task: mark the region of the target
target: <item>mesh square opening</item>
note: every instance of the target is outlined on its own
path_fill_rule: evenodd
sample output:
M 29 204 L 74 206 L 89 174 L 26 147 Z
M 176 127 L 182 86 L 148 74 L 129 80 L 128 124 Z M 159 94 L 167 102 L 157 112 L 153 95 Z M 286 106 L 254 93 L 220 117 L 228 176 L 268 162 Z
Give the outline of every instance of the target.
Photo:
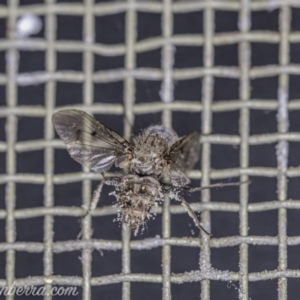
M 19 53 L 19 72 L 22 73 L 32 72 L 43 71 L 45 70 L 45 52 L 43 51 L 32 51 L 20 50 Z
M 118 274 L 122 273 L 122 251 L 101 250 L 101 251 L 94 250 L 92 254 L 92 276 L 95 277 L 103 276 L 108 275 Z
M 54 233 L 54 241 L 58 241 L 75 240 L 77 239 L 77 237 L 81 230 L 81 218 L 79 217 L 59 216 L 55 216 L 54 219 L 53 229 Z
M 123 69 L 125 66 L 125 57 L 124 55 L 120 56 L 108 56 L 94 55 L 94 71 L 112 70 L 117 69 Z
M 196 12 L 180 13 L 175 13 L 173 16 L 173 32 L 175 35 L 180 34 L 198 34 L 203 33 L 203 22 L 204 24 L 203 15 L 203 11 L 194 11 Z
M 224 134 L 235 135 L 239 135 L 239 120 L 240 116 L 238 110 L 234 111 L 218 112 L 213 113 L 212 124 L 213 130 L 213 134 Z
M 275 31 L 279 31 L 279 9 L 274 9 L 270 10 L 266 10 L 252 11 L 251 14 L 251 29 L 254 30 L 264 30 Z
M 6 231 L 5 227 L 6 229 L 6 220 L 4 219 L 0 219 L 0 242 L 5 242 L 6 240 L 6 234 L 5 229 Z M 0 262 L 1 264 L 1 259 Z M 2 253 L 1 251 L 0 253 Z
M 260 245 L 249 245 L 248 251 L 249 250 L 248 256 L 249 258 L 249 265 L 248 263 L 249 271 L 250 273 L 255 272 L 262 272 L 267 270 L 269 271 L 277 269 L 278 265 L 278 247 L 274 246 Z
M 272 77 L 268 77 L 252 79 L 251 82 L 251 98 L 254 99 L 277 99 L 278 89 L 278 79 L 277 75 Z
M 300 80 L 300 76 L 296 75 L 290 75 L 289 78 L 289 89 L 288 91 L 289 95 L 289 99 L 293 100 L 295 99 L 299 100 L 300 98 L 300 86 L 299 84 Z
M 299 289 L 300 279 L 298 278 L 288 278 L 287 282 L 288 290 L 288 294 L 289 300 L 297 300 L 299 297 Z
M 122 297 L 122 283 L 116 283 L 118 284 L 113 284 L 96 286 L 92 286 L 91 289 L 91 294 L 92 294 L 94 299 L 99 299 L 103 298 L 103 295 L 106 295 L 107 299 L 121 299 Z M 132 285 L 131 288 L 132 290 Z M 100 0 L 102 1 L 104 0 Z
M 177 100 L 196 101 L 200 101 L 202 97 L 202 80 L 198 78 L 199 79 L 193 79 L 185 80 L 175 81 L 174 86 L 174 98 Z
M 59 3 L 81 3 L 84 1 L 82 0 L 56 0 L 58 4 Z
M 274 299 L 278 298 L 278 281 L 276 280 L 261 280 L 263 281 L 250 282 L 248 283 L 249 291 L 249 297 L 252 299 Z
M 177 46 L 176 48 L 175 55 L 175 59 L 174 68 L 194 68 L 203 66 L 203 47 L 197 46 Z
M 39 85 L 35 85 L 19 86 L 17 87 L 18 91 L 18 104 L 21 105 L 40 105 L 44 106 L 45 100 L 45 84 L 37 84 Z
M 300 23 L 298 21 L 300 17 L 300 8 L 293 7 L 291 11 L 291 31 L 299 31 L 300 29 Z
M 5 118 L 0 118 L 0 141 L 5 141 L 6 139 L 6 134 L 5 130 L 6 132 L 5 128 L 7 119 Z
M 184 299 L 195 300 L 199 299 L 199 296 L 201 292 L 201 286 L 199 282 L 190 282 L 192 283 L 175 284 L 171 284 L 171 288 L 172 298 L 174 300 L 180 300 Z M 157 299 L 161 299 L 159 298 L 157 297 Z
M 218 66 L 237 66 L 239 65 L 238 58 L 239 57 L 238 52 L 238 44 L 231 44 L 227 45 L 219 45 L 214 48 L 215 60 L 215 65 Z
M 34 276 L 42 276 L 44 267 L 43 266 L 43 253 L 33 253 L 20 251 L 16 251 L 15 254 L 15 274 L 16 278 L 24 278 Z
M 299 181 L 299 177 L 291 177 L 289 178 L 288 179 L 288 191 L 287 198 L 290 199 L 295 199 L 293 200 L 299 199 L 300 189 Z
M 131 272 L 134 273 L 158 274 L 162 273 L 162 247 L 159 247 L 148 250 L 135 250 L 131 251 Z M 140 236 L 140 239 L 146 238 L 146 236 Z
M 210 298 L 211 300 L 230 299 L 238 299 L 239 295 L 239 282 L 234 282 L 230 281 L 230 282 L 214 280 L 210 282 Z
M 17 173 L 38 173 L 36 174 L 44 173 L 44 150 L 34 150 L 36 151 L 31 151 L 19 153 L 17 153 Z
M 257 134 L 276 133 L 277 131 L 277 111 L 259 110 L 251 110 L 250 113 L 250 134 L 253 135 Z
M 0 38 L 5 38 L 6 36 L 7 20 L 6 18 L 0 18 Z
M 161 68 L 161 53 L 162 49 L 160 48 L 158 49 L 156 49 L 148 51 L 136 53 L 136 62 L 137 68 Z
M 239 213 L 237 212 L 211 211 L 211 232 L 215 238 L 220 237 L 235 236 L 239 235 Z
M 223 270 L 226 271 L 228 270 L 234 272 L 238 272 L 239 270 L 239 248 L 238 246 L 233 246 L 235 247 L 214 248 L 211 249 L 211 260 L 212 268 L 219 270 Z
M 6 185 L 4 184 L 0 184 L 0 209 L 5 209 L 5 199 L 6 189 Z M 3 220 L 5 220 L 4 218 Z
M 277 167 L 276 150 L 276 144 L 271 143 L 273 144 L 254 145 L 249 147 L 250 148 L 249 159 L 249 166 L 258 167 L 273 167 L 273 168 Z
M 287 210 L 287 236 L 300 236 L 299 217 L 300 219 L 300 210 L 294 209 L 291 209 Z M 298 199 L 299 197 L 295 198 Z M 299 180 L 298 183 L 299 185 Z
M 248 216 L 249 232 L 248 230 L 249 235 L 270 236 L 277 236 L 278 232 L 278 211 L 276 210 L 267 210 L 269 211 L 251 212 L 248 215 Z
M 100 83 L 95 83 L 94 86 L 94 102 L 97 103 L 115 103 L 122 104 L 124 96 L 123 95 L 124 82 L 122 81 L 118 81 L 114 82 Z
M 57 52 L 57 70 L 67 70 L 82 71 L 83 69 L 83 55 L 82 53 L 70 52 Z
M 71 105 L 81 104 L 83 101 L 83 84 L 81 83 L 69 82 L 57 82 L 56 87 L 56 105 L 58 106 Z
M 171 215 L 171 221 L 172 237 L 198 237 L 199 235 L 199 230 L 197 226 L 195 225 L 194 221 L 188 214 L 185 210 L 181 213 Z M 179 205 L 181 208 L 181 202 L 177 201 L 173 201 L 171 202 L 175 205 Z M 195 213 L 198 219 L 201 221 L 200 214 L 199 212 L 194 210 Z M 188 196 L 184 196 L 184 198 L 190 205 L 191 203 L 190 199 Z
M 16 221 L 16 241 L 25 242 L 43 242 L 44 236 L 44 217 L 34 217 L 36 218 L 32 218 L 18 219 Z
M 44 118 L 28 117 L 22 117 L 18 119 L 18 141 L 36 140 L 43 139 L 44 139 L 44 122 L 45 122 Z
M 279 44 L 258 43 L 251 43 L 251 64 L 254 66 L 259 66 L 272 65 L 279 64 Z
M 162 85 L 162 81 L 142 80 L 137 80 L 136 79 L 135 84 L 136 92 L 135 90 L 136 103 L 141 103 L 156 102 L 160 101 L 161 97 L 160 94 Z
M 2 174 L 6 173 L 6 153 L 2 152 L 0 152 L 0 174 Z
M 82 255 L 82 252 L 78 251 L 67 251 L 69 252 L 59 253 L 54 253 L 53 258 L 53 271 L 55 275 L 66 276 L 82 276 L 82 263 L 81 259 Z
M 294 246 L 288 246 L 287 249 L 287 253 L 288 267 L 286 268 L 293 270 L 300 269 L 299 253 L 300 249 L 300 245 L 296 245 Z
M 6 252 L 0 252 L 0 278 L 4 280 L 6 277 L 5 271 L 6 259 Z
M 138 300 L 142 299 L 146 300 L 155 299 L 162 299 L 162 288 L 161 284 L 156 283 L 140 282 L 132 282 L 131 285 L 131 292 L 130 296 L 132 300 Z M 172 300 L 173 298 L 173 293 L 172 295 Z M 118 299 L 122 299 L 120 298 L 115 298 Z
M 57 40 L 76 40 L 80 41 L 83 40 L 83 17 L 81 16 L 61 15 L 57 15 L 57 30 L 56 32 L 57 36 Z
M 71 183 L 54 185 L 54 197 L 55 205 L 58 206 L 75 206 L 80 207 L 82 204 L 82 183 L 80 182 L 73 182 Z
M 43 4 L 44 2 L 44 0 L 19 0 L 19 5 L 28 5 L 39 4 Z
M 234 11 L 225 11 L 217 10 L 215 13 L 215 32 L 219 33 L 220 32 L 233 32 L 238 31 L 238 12 Z
M 98 217 L 94 217 L 92 218 L 93 238 L 98 239 L 110 239 L 121 240 L 122 226 L 121 222 L 115 221 L 117 214 L 112 214 L 114 215 L 106 215 Z
M 289 151 L 288 156 L 288 162 L 289 166 L 296 167 L 298 167 L 300 164 L 300 159 L 299 155 L 300 147 L 300 143 L 294 142 L 289 142 L 288 151 Z
M 5 106 L 6 104 L 6 86 L 2 85 L 0 85 L 0 106 L 3 106 L 1 105 Z M 4 119 L 2 118 L 0 118 L 0 123 L 1 121 L 2 120 Z M 1 138 L 1 131 L 0 133 L 0 140 Z
M 251 183 L 249 186 L 249 203 L 260 203 L 268 201 L 276 201 L 278 197 L 277 196 L 277 179 L 272 177 L 271 178 L 267 177 L 258 177 L 254 176 L 252 177 L 251 178 Z
M 142 12 L 138 12 L 137 15 L 137 39 L 138 41 L 149 38 L 161 36 L 162 34 L 162 30 L 161 26 L 162 22 L 162 18 L 161 14 L 155 13 Z
M 217 77 L 216 77 L 215 76 L 214 81 L 213 100 L 216 101 L 231 100 L 235 100 L 239 99 L 239 79 Z
M 182 273 L 197 270 L 199 269 L 199 260 L 200 248 L 196 247 L 188 247 L 172 246 L 171 251 L 172 262 L 171 265 L 171 272 L 176 273 Z
M 299 54 L 300 50 L 300 43 L 290 43 L 290 58 L 289 56 L 290 63 L 295 64 L 299 64 L 300 62 L 300 58 Z
M 216 169 L 238 168 L 239 168 L 239 151 L 238 147 L 235 147 L 231 145 L 226 145 L 212 144 L 211 147 L 211 168 Z
M 44 204 L 44 185 L 31 184 L 23 183 L 17 183 L 16 186 L 16 208 L 19 209 L 31 208 L 42 207 Z
M 80 164 L 73 160 L 69 154 L 66 148 L 64 149 L 55 149 L 54 158 L 54 173 L 56 174 L 60 174 L 78 172 L 82 172 L 82 168 Z
M 97 43 L 110 44 L 124 44 L 125 42 L 125 13 L 117 13 L 119 14 L 114 14 L 106 16 L 100 16 L 95 18 L 95 33 L 96 41 Z M 112 34 L 107 34 L 109 32 Z
M 292 132 L 299 132 L 300 130 L 300 124 L 299 120 L 300 116 L 300 110 L 295 110 L 291 111 L 290 109 L 289 114 L 289 131 Z M 290 148 L 292 144 L 296 145 L 296 143 L 295 143 L 289 142 Z
M 3 73 L 3 75 L 6 71 L 6 52 L 4 51 L 0 51 L 0 73 Z
M 201 113 L 181 112 L 173 112 L 172 117 L 172 127 L 178 135 L 180 137 L 182 137 L 196 130 L 199 134 L 201 131 Z

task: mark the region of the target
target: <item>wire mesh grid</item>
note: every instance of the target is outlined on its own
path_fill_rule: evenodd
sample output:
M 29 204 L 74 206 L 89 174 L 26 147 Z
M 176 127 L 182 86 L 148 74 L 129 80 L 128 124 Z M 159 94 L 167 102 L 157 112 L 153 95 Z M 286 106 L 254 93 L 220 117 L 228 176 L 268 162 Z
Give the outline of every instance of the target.
M 0 142 L 0 151 L 6 154 L 6 172 L 0 176 L 0 183 L 6 185 L 5 196 L 5 209 L 0 209 L 0 218 L 6 221 L 6 242 L 0 244 L 0 251 L 6 252 L 5 279 L 0 279 L 0 286 L 45 285 L 48 290 L 54 285 L 69 285 L 82 286 L 84 299 L 91 299 L 91 286 L 122 283 L 122 300 L 130 299 L 131 282 L 145 282 L 162 283 L 162 299 L 171 299 L 171 285 L 192 281 L 201 282 L 201 299 L 210 299 L 210 280 L 239 281 L 239 299 L 248 299 L 248 282 L 272 279 L 278 280 L 278 299 L 287 299 L 287 283 L 290 278 L 300 278 L 300 270 L 287 269 L 287 246 L 300 244 L 300 237 L 287 237 L 287 209 L 300 209 L 300 201 L 287 199 L 287 178 L 300 177 L 300 168 L 288 168 L 288 142 L 300 142 L 300 134 L 289 131 L 289 111 L 300 110 L 300 99 L 288 102 L 289 76 L 300 74 L 299 65 L 289 63 L 289 44 L 300 42 L 300 32 L 290 32 L 292 7 L 300 6 L 298 0 L 246 1 L 191 1 L 177 2 L 170 0 L 160 2 L 130 0 L 121 2 L 96 3 L 92 0 L 86 0 L 82 3 L 57 3 L 53 0 L 45 0 L 44 4 L 22 5 L 16 0 L 10 0 L 7 5 L 0 6 L 0 18 L 7 18 L 7 38 L 0 41 L 0 49 L 6 51 L 6 74 L 0 74 L 0 84 L 6 86 L 6 105 L 0 108 L 0 117 L 6 120 L 6 141 Z M 216 238 L 202 234 L 201 239 L 172 237 L 170 215 L 186 213 L 180 205 L 171 205 L 167 197 L 160 212 L 162 216 L 162 238 L 150 238 L 131 241 L 130 232 L 122 228 L 122 241 L 92 239 L 91 218 L 86 218 L 83 224 L 83 239 L 64 242 L 53 242 L 53 224 L 55 216 L 68 216 L 79 217 L 84 214 L 83 208 L 55 206 L 53 192 L 55 185 L 73 182 L 82 182 L 83 191 L 82 204 L 88 205 L 92 191 L 91 180 L 101 179 L 101 175 L 89 173 L 87 169 L 79 173 L 55 174 L 53 166 L 55 148 L 63 148 L 62 143 L 54 138 L 54 132 L 51 120 L 52 114 L 62 107 L 56 107 L 55 90 L 57 81 L 78 82 L 84 85 L 83 103 L 71 106 L 91 113 L 124 114 L 128 122 L 124 122 L 124 135 L 130 137 L 130 125 L 136 116 L 148 113 L 162 112 L 162 124 L 172 126 L 172 112 L 201 112 L 203 139 L 201 170 L 194 170 L 189 173 L 191 178 L 200 180 L 203 187 L 215 179 L 236 178 L 246 182 L 250 176 L 271 177 L 277 178 L 278 200 L 248 204 L 248 185 L 240 185 L 240 203 L 210 202 L 210 191 L 202 191 L 201 202 L 192 204 L 193 209 L 201 211 L 201 220 L 207 229 L 211 228 L 210 211 L 231 211 L 239 214 L 239 236 Z M 121 12 L 126 14 L 125 43 L 112 46 L 96 43 L 94 17 L 107 16 Z M 132 249 L 149 249 L 162 246 L 162 274 L 131 274 L 130 258 Z M 249 245 L 278 245 L 279 257 L 277 270 L 248 273 L 248 249 Z M 122 250 L 122 274 L 97 277 L 91 277 L 92 253 L 93 249 L 112 250 Z M 248 213 L 278 209 L 278 236 L 248 236 Z M 201 247 L 199 270 L 177 274 L 171 273 L 171 246 Z M 15 279 L 15 259 L 16 251 L 43 253 L 44 268 L 42 276 Z M 56 40 L 56 18 L 58 14 L 84 16 L 83 42 Z M 240 167 L 212 171 L 210 162 L 212 144 L 240 145 Z M 34 39 L 18 40 L 15 30 L 18 17 L 29 12 L 45 17 L 45 39 Z M 82 250 L 82 277 L 56 275 L 53 271 L 53 253 Z M 27 209 L 16 209 L 16 183 L 44 184 L 44 206 Z M 16 242 L 16 220 L 37 217 L 44 216 L 44 243 Z M 210 254 L 212 248 L 229 247 L 239 245 L 239 272 L 222 271 L 211 269 Z M 197 11 L 204 11 L 203 34 L 173 35 L 173 13 L 183 14 Z M 93 84 L 124 80 L 124 104 L 93 103 Z M 249 146 L 262 144 L 277 143 L 277 168 L 249 167 Z M 137 41 L 137 12 L 161 13 L 162 37 Z M 174 46 L 196 46 L 204 47 L 203 67 L 174 69 Z M 277 132 L 272 134 L 250 135 L 250 110 L 268 110 L 277 112 Z M 250 48 L 252 42 L 279 44 L 279 64 L 255 67 L 251 66 Z M 214 112 L 238 111 L 240 115 L 239 135 L 212 135 L 212 120 Z M 40 149 L 44 149 L 44 174 L 30 174 L 18 173 L 16 169 L 16 154 Z M 18 141 L 17 136 L 18 117 L 44 117 L 44 140 Z M 280 9 L 279 32 L 251 31 L 251 11 Z M 250 99 L 251 79 L 279 76 L 278 98 L 274 100 L 266 99 Z M 239 100 L 213 102 L 214 77 L 234 78 L 240 80 Z M 161 80 L 161 100 L 151 103 L 135 103 L 135 83 L 136 79 Z M 18 50 L 45 50 L 46 70 L 42 72 L 20 73 Z M 182 80 L 202 78 L 202 101 L 181 101 L 174 98 L 174 82 Z M 45 106 L 18 105 L 17 86 L 33 85 L 46 83 Z M 216 10 L 235 11 L 239 14 L 239 32 L 227 33 L 214 33 L 215 14 Z M 221 67 L 214 64 L 214 46 L 237 43 L 239 67 L 231 66 Z M 56 51 L 83 53 L 83 72 L 57 71 Z M 105 56 L 125 55 L 125 69 L 94 72 L 93 64 L 96 53 Z M 161 48 L 162 69 L 136 68 L 136 54 Z M 115 207 L 100 207 L 93 212 L 92 217 L 116 214 Z M 45 299 L 52 299 L 49 294 Z

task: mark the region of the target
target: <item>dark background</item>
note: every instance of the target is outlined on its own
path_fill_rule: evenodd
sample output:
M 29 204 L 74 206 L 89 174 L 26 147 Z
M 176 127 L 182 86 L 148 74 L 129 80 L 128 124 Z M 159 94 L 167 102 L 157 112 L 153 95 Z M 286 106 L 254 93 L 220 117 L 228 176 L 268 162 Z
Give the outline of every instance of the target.
M 107 44 L 124 44 L 125 13 L 95 18 L 96 42 Z M 249 245 L 249 273 L 276 269 L 278 265 L 278 246 L 257 246 Z M 156 248 L 151 250 L 131 251 L 131 273 L 161 273 L 162 248 Z M 264 236 L 276 236 L 278 232 L 278 210 L 249 213 L 249 235 Z M 97 250 L 93 254 L 92 277 L 121 273 L 121 251 L 103 251 L 103 257 Z M 238 235 L 239 223 L 238 212 L 211 212 L 212 232 L 215 238 Z M 253 177 L 249 190 L 249 203 L 277 200 L 277 178 Z M 16 278 L 43 275 L 43 253 L 16 252 Z M 179 273 L 199 269 L 199 248 L 172 247 L 172 272 Z M 212 169 L 239 168 L 239 148 L 228 145 L 211 145 L 211 165 Z M 16 183 L 16 209 L 43 206 L 43 185 Z M 57 15 L 57 40 L 83 40 L 83 17 Z M 279 65 L 279 44 L 251 43 L 251 66 Z M 54 274 L 63 276 L 82 275 L 81 252 L 54 254 Z M 16 220 L 17 241 L 43 242 L 43 217 Z M 56 87 L 56 107 L 83 103 L 83 84 L 58 81 Z M 239 247 L 211 249 L 212 268 L 239 272 Z M 276 111 L 250 110 L 251 135 L 277 132 Z M 57 206 L 81 206 L 82 183 L 54 185 L 54 201 Z M 174 15 L 174 34 L 203 33 L 203 11 Z M 93 217 L 93 239 L 121 240 L 121 228 L 113 220 L 115 216 Z M 239 135 L 239 111 L 213 113 L 213 134 Z M 35 117 L 20 117 L 18 123 L 18 141 L 44 139 L 44 119 Z M 203 46 L 185 47 L 176 47 L 174 68 L 203 67 Z M 17 153 L 17 173 L 44 173 L 44 150 Z M 249 146 L 250 152 L 249 165 L 276 168 L 277 164 L 275 144 Z M 123 103 L 123 81 L 94 85 L 94 102 Z M 138 40 L 161 35 L 161 14 L 138 12 Z M 69 217 L 55 217 L 54 228 L 54 241 L 74 240 L 80 230 L 79 218 Z M 277 99 L 278 76 L 251 80 L 251 99 Z M 178 100 L 201 101 L 202 79 L 175 81 L 174 98 Z M 193 130 L 201 131 L 201 113 L 189 113 L 173 112 L 173 129 L 181 136 Z M 214 101 L 239 99 L 239 79 L 214 78 Z M 252 30 L 264 30 L 279 31 L 279 9 L 269 11 L 256 11 L 251 14 Z M 18 86 L 18 105 L 45 105 L 45 83 L 34 86 Z M 136 103 L 160 101 L 161 81 L 136 80 Z M 45 51 L 20 51 L 20 73 L 45 70 Z M 188 214 L 172 215 L 171 233 L 173 237 L 196 237 L 198 232 Z M 215 46 L 215 66 L 238 66 L 238 44 Z M 277 299 L 277 280 L 249 283 L 250 299 Z M 238 12 L 216 10 L 215 16 L 215 32 L 238 32 Z M 131 283 L 132 299 L 162 299 L 162 285 L 149 283 Z M 55 174 L 81 172 L 81 166 L 72 160 L 65 149 L 55 149 Z M 57 70 L 83 70 L 83 53 L 57 53 Z M 181 285 L 172 285 L 172 299 L 199 299 L 200 283 L 186 283 Z M 124 56 L 110 57 L 94 55 L 94 71 L 124 68 Z M 161 68 L 161 49 L 137 54 L 136 68 L 148 67 Z M 227 287 L 227 282 L 211 281 L 211 299 L 238 299 L 238 291 Z M 121 299 L 121 284 L 92 287 L 93 299 Z M 230 187 L 211 191 L 211 201 L 239 203 L 239 187 Z M 118 133 L 123 133 L 123 117 L 104 113 L 95 116 Z M 134 126 L 137 131 L 147 126 L 161 123 L 161 113 L 136 116 Z M 300 235 L 299 210 L 288 210 L 287 235 L 292 236 Z M 155 220 L 148 223 L 147 232 L 132 239 L 161 236 L 161 214 Z M 299 256 L 300 246 L 289 246 L 288 251 L 288 269 L 300 269 Z M 289 143 L 289 166 L 300 166 L 299 143 Z M 300 99 L 299 76 L 290 75 L 289 99 Z M 291 178 L 288 187 L 288 198 L 297 199 L 300 191 L 299 178 Z M 288 279 L 289 300 L 298 299 L 300 279 Z M 300 44 L 290 44 L 290 62 L 297 65 L 300 61 Z M 291 132 L 300 131 L 299 111 L 289 113 Z M 291 31 L 300 31 L 300 9 L 293 9 Z M 106 194 L 112 190 L 106 186 L 99 205 L 110 205 L 115 198 Z M 0 252 L 0 278 L 5 278 L 5 253 Z M 5 185 L 0 185 L 0 209 L 5 207 Z M 0 141 L 5 140 L 5 118 L 0 118 Z M 0 219 L 0 242 L 5 242 L 5 220 Z M 0 51 L 0 72 L 5 72 L 5 51 Z M 5 38 L 6 19 L 0 19 L 0 38 Z M 5 153 L 0 153 L 0 173 L 5 173 Z M 5 86 L 0 86 L 0 105 L 5 106 Z M 199 193 L 186 197 L 189 202 L 199 201 Z M 25 0 L 19 4 L 43 3 L 43 1 Z M 45 38 L 44 30 L 34 37 Z M 195 180 L 192 184 L 197 187 L 200 183 Z M 78 1 L 56 1 L 61 2 L 82 2 Z M 71 299 L 81 299 L 81 295 Z M 99 182 L 93 182 L 94 188 Z

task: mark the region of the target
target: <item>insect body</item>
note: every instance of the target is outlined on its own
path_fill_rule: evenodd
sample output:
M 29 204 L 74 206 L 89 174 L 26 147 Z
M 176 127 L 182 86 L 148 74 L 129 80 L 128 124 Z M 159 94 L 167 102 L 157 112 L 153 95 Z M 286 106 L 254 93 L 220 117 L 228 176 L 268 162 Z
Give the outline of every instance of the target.
M 116 188 L 115 195 L 118 201 L 119 213 L 119 219 L 132 228 L 137 229 L 153 216 L 151 209 L 163 201 L 164 192 L 172 190 L 171 197 L 181 202 L 198 227 L 204 230 L 189 205 L 174 189 L 186 186 L 189 182 L 189 178 L 185 175 L 185 171 L 192 168 L 199 159 L 200 151 L 200 134 L 193 132 L 181 138 L 171 129 L 160 126 L 150 126 L 139 135 L 135 137 L 133 144 L 89 115 L 82 111 L 76 110 L 62 110 L 53 115 L 53 124 L 59 136 L 66 145 L 71 157 L 78 162 L 96 172 L 103 172 L 109 170 L 113 164 L 126 170 L 127 174 L 122 177 L 103 179 L 94 193 L 89 212 L 95 208 L 99 199 L 103 184 L 114 185 Z M 166 176 L 170 178 L 171 187 L 163 181 Z

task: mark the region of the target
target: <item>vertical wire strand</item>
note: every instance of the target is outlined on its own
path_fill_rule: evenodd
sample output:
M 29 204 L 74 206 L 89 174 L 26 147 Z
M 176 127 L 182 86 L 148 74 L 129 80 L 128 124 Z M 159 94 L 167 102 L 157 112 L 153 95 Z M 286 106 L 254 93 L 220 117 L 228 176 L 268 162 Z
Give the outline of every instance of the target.
M 173 23 L 172 0 L 164 0 L 163 3 L 162 28 L 164 40 L 164 43 L 162 51 L 162 58 L 163 80 L 160 94 L 162 101 L 168 103 L 174 101 L 173 94 L 173 75 L 174 53 L 174 46 L 172 45 L 170 40 L 173 33 Z M 163 290 L 163 299 L 167 300 L 171 299 L 171 284 L 170 280 L 171 266 L 171 245 L 164 245 L 162 251 L 162 268 Z M 170 199 L 168 195 L 165 195 L 164 198 L 162 218 L 162 235 L 165 239 L 171 237 L 171 226 L 170 203 Z M 163 125 L 172 128 L 172 114 L 170 109 L 164 108 L 163 110 L 162 121 Z
M 51 8 L 55 4 L 55 0 L 47 0 L 46 30 L 47 49 L 46 54 L 46 69 L 49 74 L 54 73 L 56 68 L 56 56 L 54 48 L 54 44 L 56 37 L 56 18 Z M 46 279 L 50 277 L 53 273 L 53 227 L 54 217 L 49 214 L 44 217 L 44 243 L 45 247 L 44 254 L 44 275 Z M 53 177 L 54 151 L 51 146 L 47 146 L 44 153 L 45 161 L 45 175 L 44 198 L 44 205 L 46 208 L 50 208 L 54 206 L 53 191 Z M 55 105 L 55 93 L 56 85 L 54 81 L 49 81 L 46 86 L 45 103 L 46 110 L 45 123 L 45 139 L 50 142 L 53 138 L 54 134 L 53 133 L 52 116 Z M 47 280 L 45 284 L 47 293 L 45 294 L 44 299 L 47 300 L 53 299 L 50 293 L 52 286 L 51 280 Z
M 137 25 L 136 23 L 137 15 L 135 8 L 135 0 L 127 0 L 128 5 L 128 9 L 126 13 L 126 27 L 125 31 L 126 45 L 125 68 L 130 71 L 135 70 L 135 60 L 136 62 L 135 48 Z M 132 127 L 134 123 L 133 107 L 135 100 L 135 80 L 131 75 L 125 79 L 124 85 L 124 134 L 126 139 L 130 140 L 132 131 L 131 125 Z M 131 270 L 130 265 L 131 261 L 130 256 L 131 256 L 130 245 L 131 234 L 129 226 L 122 226 L 122 274 L 130 274 Z M 122 287 L 122 300 L 130 300 L 130 282 L 123 282 Z
M 250 81 L 249 72 L 251 59 L 250 52 L 250 44 L 243 37 L 250 31 L 250 15 L 251 11 L 250 8 L 251 0 L 241 0 L 241 6 L 239 18 L 239 29 L 241 32 L 242 40 L 239 44 L 239 66 L 241 75 L 240 80 L 240 97 L 241 101 L 246 102 L 250 99 Z M 246 105 L 241 108 L 240 113 L 239 127 L 241 139 L 240 150 L 240 168 L 243 169 L 249 167 L 249 124 L 250 120 L 249 115 L 249 109 Z M 239 273 L 240 293 L 239 297 L 242 300 L 248 300 L 248 245 L 243 242 L 240 246 Z M 243 183 L 240 187 L 240 209 L 239 213 L 240 223 L 240 236 L 248 236 L 248 213 L 247 209 L 248 205 L 248 185 Z M 248 175 L 240 175 L 240 181 L 248 181 Z
M 289 77 L 287 73 L 282 73 L 279 77 L 278 102 L 278 110 L 277 114 L 278 130 L 279 133 L 287 133 L 289 129 L 288 110 L 288 99 Z M 279 141 L 277 145 L 277 150 L 276 152 L 277 156 L 278 174 L 277 181 L 278 201 L 285 201 L 287 198 L 287 176 L 286 174 L 288 166 L 288 141 Z M 279 62 L 282 67 L 289 65 L 289 37 L 291 17 L 290 7 L 283 2 L 280 12 L 280 53 Z M 279 262 L 278 269 L 281 271 L 286 271 L 287 267 L 287 210 L 284 208 L 280 208 L 278 212 L 278 226 Z M 281 277 L 278 281 L 278 298 L 281 300 L 287 300 L 287 278 Z
M 19 61 L 18 53 L 15 47 L 14 43 L 12 43 L 13 46 L 9 48 L 6 54 L 6 59 L 7 85 L 6 100 L 8 108 L 14 108 L 17 104 L 17 91 L 15 81 L 18 71 L 18 59 Z M 14 175 L 16 172 L 16 161 L 15 144 L 17 140 L 17 115 L 11 114 L 7 116 L 6 125 L 6 140 L 7 144 L 6 165 L 6 171 L 8 175 Z M 16 197 L 16 186 L 15 182 L 8 180 L 6 187 L 5 203 L 6 207 L 6 243 L 14 243 L 16 239 L 16 226 L 14 216 Z M 9 12 L 7 31 L 7 35 L 11 42 L 15 42 L 16 36 L 16 25 L 18 4 L 18 0 L 13 0 L 9 2 L 8 8 Z M 15 277 L 15 250 L 10 249 L 6 253 L 6 286 L 10 287 L 13 285 Z M 5 299 L 12 300 L 14 295 L 8 295 Z
M 214 11 L 208 4 L 204 11 L 204 66 L 206 70 L 212 68 L 214 61 L 213 35 L 214 29 Z M 212 75 L 205 75 L 202 82 L 202 102 L 203 106 L 202 117 L 202 132 L 206 135 L 211 133 L 212 127 L 212 116 L 211 103 L 213 99 L 213 87 L 214 83 Z M 204 142 L 202 148 L 202 161 L 201 165 L 202 173 L 201 185 L 206 186 L 210 184 L 210 165 L 211 147 L 209 142 Z M 201 232 L 202 243 L 199 261 L 201 272 L 209 271 L 211 267 L 210 258 L 210 251 L 209 242 L 210 238 L 205 232 Z M 203 280 L 201 283 L 201 299 L 209 299 L 210 295 L 210 280 Z M 208 231 L 211 231 L 210 211 L 205 211 L 201 213 L 201 222 Z M 207 190 L 202 190 L 201 197 L 202 202 L 207 203 L 210 201 L 210 192 L 208 188 Z M 206 3 L 209 4 L 210 0 L 207 0 Z
M 83 97 L 83 103 L 89 106 L 93 104 L 93 78 L 92 80 L 94 65 L 94 58 L 93 54 L 91 50 L 91 46 L 94 42 L 94 19 L 93 10 L 94 0 L 85 0 L 84 5 L 84 22 L 83 37 L 85 46 L 84 53 L 84 61 L 83 65 L 85 77 L 84 76 Z M 83 279 L 82 283 L 83 293 L 83 299 L 87 300 L 91 299 L 91 286 L 92 266 L 91 268 L 92 260 L 92 249 L 86 248 L 82 252 L 82 269 Z M 92 185 L 90 179 L 84 179 L 82 183 L 82 199 L 83 207 L 89 207 L 91 199 L 92 191 Z M 82 239 L 85 241 L 90 241 L 92 234 L 92 216 L 88 215 L 83 219 L 82 224 Z M 83 167 L 83 171 L 86 173 L 89 172 L 89 168 Z

